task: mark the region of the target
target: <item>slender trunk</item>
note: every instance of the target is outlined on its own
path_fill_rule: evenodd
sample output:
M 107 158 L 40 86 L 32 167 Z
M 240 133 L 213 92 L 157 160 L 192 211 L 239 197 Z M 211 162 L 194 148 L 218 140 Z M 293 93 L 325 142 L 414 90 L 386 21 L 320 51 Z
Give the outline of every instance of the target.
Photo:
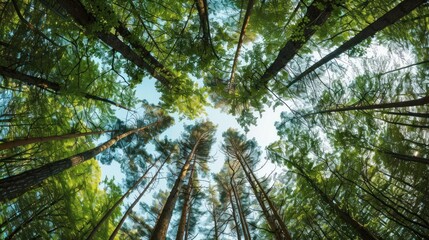
M 86 161 L 94 157 L 107 149 L 123 138 L 143 130 L 160 122 L 159 121 L 137 129 L 131 130 L 125 133 L 119 135 L 94 148 L 89 150 L 58 161 L 52 162 L 35 169 L 28 170 L 20 174 L 1 179 L 0 180 L 0 202 L 7 200 L 13 199 L 34 188 L 48 178 L 62 172 Z
M 38 77 L 31 76 L 3 66 L 0 66 L 0 75 L 12 78 L 21 82 L 28 85 L 33 85 L 41 89 L 54 92 L 56 94 L 60 93 L 63 88 L 60 84 Z M 109 99 L 97 96 L 83 92 L 81 93 L 85 98 L 103 102 L 110 104 L 129 111 L 133 111 L 132 110 L 124 106 Z
M 291 161 L 289 161 L 300 173 L 300 174 L 321 198 L 324 202 L 330 206 L 335 214 L 340 218 L 348 225 L 357 233 L 358 233 L 361 238 L 367 240 L 376 240 L 380 238 L 373 233 L 363 225 L 356 220 L 346 211 L 341 208 L 323 191 L 316 184 L 299 165 Z
M 287 85 L 288 88 L 292 85 L 300 80 L 307 75 L 328 62 L 333 59 L 337 57 L 341 54 L 357 45 L 368 38 L 375 35 L 376 33 L 393 24 L 403 17 L 407 15 L 416 8 L 423 4 L 427 0 L 404 0 L 394 8 L 379 18 L 374 22 L 369 25 L 356 35 L 349 40 L 344 43 L 339 47 L 327 55 L 300 74 L 292 81 Z
M 109 240 L 113 240 L 116 238 L 115 237 L 121 228 L 124 222 L 128 216 L 132 211 L 132 210 L 137 203 L 139 202 L 142 197 L 152 184 L 155 180 L 160 171 L 166 162 L 169 160 L 170 156 L 170 154 L 164 161 L 158 169 L 154 176 L 153 176 L 151 180 L 146 186 L 144 189 L 136 199 L 130 206 L 125 213 L 118 224 L 115 229 L 112 233 L 109 238 Z
M 217 221 L 216 210 L 214 202 L 212 204 L 213 209 L 212 213 L 214 224 L 214 240 L 218 240 L 219 238 L 219 232 L 218 225 Z
M 257 198 L 258 202 L 262 209 L 266 219 L 275 235 L 277 239 L 282 240 L 290 240 L 292 239 L 288 230 L 283 220 L 279 215 L 274 205 L 267 194 L 264 190 L 262 186 L 257 179 L 252 170 L 248 164 L 240 154 L 236 153 L 236 157 L 241 165 L 244 172 L 253 190 L 255 197 Z M 269 211 L 265 205 L 264 200 L 268 203 L 271 213 Z M 260 197 L 262 193 L 262 198 Z M 277 228 L 277 224 L 279 225 Z
M 115 203 L 103 216 L 98 222 L 97 224 L 92 230 L 86 239 L 89 240 L 89 239 L 93 239 L 95 235 L 104 222 L 109 218 L 117 207 L 122 203 L 124 199 L 130 195 L 132 191 L 137 188 L 140 183 L 146 178 L 146 176 L 150 170 L 154 167 L 155 163 L 154 163 L 149 167 L 148 167 L 144 173 L 128 190 L 123 194 L 121 198 L 118 199 Z
M 317 114 L 331 113 L 338 112 L 342 112 L 356 110 L 367 110 L 378 109 L 397 108 L 419 106 L 429 104 L 429 95 L 418 99 L 399 102 L 387 103 L 376 104 L 364 106 L 348 106 L 340 108 L 324 110 L 312 113 L 307 114 L 304 116 L 307 116 Z
M 142 53 L 143 56 L 137 53 L 115 35 L 107 31 L 100 31 L 95 33 L 97 37 L 117 52 L 121 53 L 124 58 L 132 62 L 139 67 L 146 70 L 155 78 L 165 86 L 169 86 L 172 82 L 173 79 L 168 78 L 175 76 L 170 72 L 161 64 L 140 44 L 134 41 L 130 41 L 131 45 Z M 73 19 L 81 26 L 85 29 L 90 29 L 92 25 L 98 22 L 94 15 L 88 12 L 79 0 L 58 0 L 60 4 Z M 129 40 L 128 31 L 122 26 L 115 28 L 117 32 L 121 34 L 125 38 Z M 158 65 L 152 65 L 157 62 L 160 64 Z
M 376 111 L 385 114 L 395 115 L 402 116 L 407 116 L 423 118 L 429 118 L 429 113 L 424 113 L 408 112 L 399 112 L 383 111 Z
M 180 219 L 176 237 L 176 240 L 183 240 L 184 235 L 186 226 L 187 224 L 187 218 L 188 212 L 190 207 L 189 204 L 191 197 L 193 187 L 192 183 L 193 179 L 193 175 L 195 168 L 196 163 L 196 159 L 194 159 L 192 165 L 188 183 L 187 189 L 184 200 Z
M 203 36 L 203 42 L 205 47 L 207 47 L 210 43 L 209 29 L 208 16 L 208 11 L 207 4 L 206 0 L 195 0 L 197 8 L 200 21 L 200 26 Z
M 58 140 L 62 140 L 79 137 L 93 135 L 97 135 L 111 132 L 115 132 L 115 130 L 108 130 L 104 131 L 87 132 L 83 133 L 73 133 L 61 135 L 48 136 L 44 137 L 34 137 L 23 139 L 16 139 L 11 141 L 3 142 L 5 143 L 0 143 L 0 150 L 3 150 L 25 145 L 36 143 L 41 143 L 49 141 Z
M 236 188 L 236 185 L 234 180 L 234 176 L 232 176 L 230 182 L 231 187 L 233 191 L 234 198 L 237 205 L 237 210 L 240 217 L 240 220 L 243 231 L 244 239 L 246 240 L 250 240 L 250 233 L 248 229 L 248 225 L 246 219 L 243 208 L 242 209 L 241 201 L 239 197 L 238 192 Z
M 260 82 L 261 85 L 266 85 L 269 81 L 271 79 L 276 76 L 279 71 L 286 66 L 286 65 L 297 53 L 302 47 L 311 37 L 316 31 L 316 29 L 324 24 L 333 10 L 333 0 L 314 0 L 311 5 L 307 8 L 307 12 L 295 29 L 294 33 L 290 36 L 289 40 L 286 44 L 280 51 L 277 57 L 273 63 L 272 63 L 261 77 Z
M 188 240 L 190 232 L 189 234 L 190 225 L 189 222 L 190 224 L 190 217 L 192 216 L 192 212 L 193 208 L 190 208 L 189 211 L 187 218 L 186 230 L 185 231 L 185 236 L 184 240 Z M 192 199 L 190 202 L 190 205 L 192 205 Z
M 195 157 L 195 153 L 200 142 L 201 138 L 200 138 L 193 147 L 193 148 L 181 170 L 179 176 L 176 180 L 174 185 L 164 205 L 161 213 L 158 220 L 155 225 L 153 233 L 150 239 L 153 240 L 165 239 L 170 221 L 172 216 L 175 205 L 177 200 L 185 178 L 190 167 L 191 160 Z
M 229 80 L 228 89 L 229 91 L 233 90 L 235 73 L 238 62 L 238 58 L 240 53 L 247 27 L 249 22 L 251 13 L 254 5 L 254 0 L 249 0 L 247 6 L 246 12 L 244 18 L 243 23 L 240 34 L 239 39 L 236 50 L 231 71 L 230 79 Z
M 241 240 L 240 228 L 239 227 L 240 225 L 237 219 L 237 215 L 234 203 L 232 198 L 231 191 L 232 190 L 228 190 L 228 195 L 231 206 L 233 218 L 235 225 L 237 237 L 237 239 Z

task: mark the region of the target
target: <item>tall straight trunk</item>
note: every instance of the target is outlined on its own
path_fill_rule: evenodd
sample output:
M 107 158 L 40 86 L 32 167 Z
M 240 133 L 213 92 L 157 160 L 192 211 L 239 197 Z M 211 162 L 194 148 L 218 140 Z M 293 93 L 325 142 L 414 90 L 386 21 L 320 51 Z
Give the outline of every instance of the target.
M 148 71 L 154 78 L 161 82 L 164 86 L 168 86 L 174 82 L 169 78 L 175 75 L 169 71 L 150 54 L 142 45 L 137 43 L 138 42 L 130 41 L 130 42 L 140 53 L 135 52 L 132 48 L 122 41 L 114 34 L 108 31 L 99 31 L 94 34 L 101 40 L 117 52 L 121 53 L 123 57 L 133 63 L 137 66 Z M 90 27 L 98 22 L 94 15 L 88 12 L 79 0 L 59 0 L 58 2 L 66 11 L 79 25 L 85 29 L 90 29 Z M 115 30 L 125 38 L 131 40 L 127 30 L 121 25 L 120 27 L 116 27 Z
M 184 180 L 190 167 L 191 160 L 195 157 L 195 153 L 197 149 L 200 142 L 201 138 L 200 138 L 193 147 L 193 148 L 181 170 L 179 176 L 176 180 L 172 189 L 162 209 L 162 211 L 154 228 L 153 233 L 150 238 L 152 240 L 157 240 L 166 238 L 168 228 L 174 209 L 176 203 L 181 189 L 183 184 L 183 180 Z
M 249 22 L 251 13 L 254 5 L 254 0 L 249 0 L 247 6 L 246 12 L 244 18 L 243 23 L 240 34 L 235 54 L 233 61 L 230 78 L 229 80 L 228 89 L 229 91 L 233 90 L 234 80 L 235 73 L 238 62 L 238 58 L 240 53 L 247 27 Z
M 233 218 L 236 230 L 237 238 L 241 240 L 240 227 L 239 227 L 240 225 L 237 219 L 237 215 L 233 199 L 232 198 L 231 190 L 229 188 L 228 193 L 228 195 L 232 211 Z M 226 191 L 226 188 L 225 189 Z
M 243 208 L 241 204 L 241 201 L 239 197 L 238 192 L 236 188 L 236 184 L 234 180 L 234 175 L 233 175 L 230 180 L 230 184 L 233 191 L 234 198 L 237 205 L 237 210 L 239 215 L 242 228 L 243 232 L 244 239 L 247 240 L 251 240 L 250 233 L 248 227 L 248 226 L 244 212 Z
M 28 170 L 20 174 L 1 179 L 0 180 L 0 202 L 1 202 L 15 198 L 34 188 L 48 178 L 82 163 L 94 157 L 107 149 L 122 139 L 130 135 L 146 129 L 160 122 L 160 119 L 159 121 L 143 127 L 126 132 L 117 136 L 94 148 L 67 158 L 50 163 L 35 169 Z
M 193 188 L 193 183 L 192 185 L 193 178 L 193 174 L 195 170 L 196 163 L 196 159 L 194 159 L 192 165 L 187 188 L 184 200 L 182 210 L 176 237 L 176 240 L 183 240 L 184 235 L 187 223 L 187 218 L 190 207 L 190 201 Z
M 214 202 L 212 202 L 213 211 L 212 212 L 213 219 L 214 225 L 214 240 L 218 240 L 219 238 L 219 232 L 217 219 L 216 212 L 216 208 Z
M 121 228 L 127 217 L 131 214 L 132 210 L 137 204 L 144 195 L 145 193 L 153 183 L 157 177 L 157 176 L 164 165 L 170 158 L 170 154 L 164 161 L 161 165 L 157 170 L 155 174 L 152 178 L 151 180 L 146 186 L 140 194 L 130 206 L 125 213 L 118 224 L 117 225 L 115 229 L 111 234 L 109 238 L 109 240 L 113 240 L 116 238 L 115 237 Z
M 316 184 L 299 165 L 291 161 L 289 161 L 300 173 L 300 174 L 327 205 L 329 205 L 335 214 L 340 218 L 356 232 L 362 239 L 369 240 L 376 240 L 380 238 L 376 234 L 372 232 L 359 222 L 352 217 L 348 212 L 344 210 L 334 202 L 334 200 L 330 197 L 323 191 Z
M 16 139 L 11 141 L 3 142 L 5 143 L 0 143 L 0 150 L 3 150 L 12 148 L 24 145 L 36 143 L 41 143 L 49 141 L 58 140 L 62 140 L 79 137 L 93 135 L 97 135 L 111 132 L 115 132 L 117 130 L 106 130 L 104 131 L 99 131 L 80 133 L 74 133 L 59 135 L 50 136 L 42 137 L 34 137 L 22 139 Z
M 300 80 L 307 75 L 328 62 L 333 59 L 337 57 L 341 54 L 359 44 L 363 41 L 370 37 L 375 35 L 376 33 L 393 24 L 427 1 L 428 0 L 404 0 L 394 8 L 385 14 L 369 25 L 356 35 L 349 40 L 344 43 L 339 47 L 327 55 L 300 74 L 292 81 L 286 86 L 289 87 Z
M 262 186 L 257 179 L 249 165 L 239 153 L 236 153 L 236 157 L 242 167 L 247 179 L 251 186 L 255 196 L 257 200 L 263 211 L 263 213 L 271 229 L 275 233 L 276 239 L 283 240 L 290 240 L 292 239 L 289 232 L 286 227 L 283 220 L 279 215 L 274 205 L 271 201 L 269 197 L 264 190 Z M 264 202 L 264 198 L 267 203 L 271 211 L 271 213 L 267 207 Z
M 249 173 L 250 173 L 258 187 L 263 196 L 268 203 L 269 206 L 273 214 L 275 219 L 277 220 L 277 225 L 278 223 L 282 232 L 281 234 L 284 240 L 285 239 L 292 239 L 288 230 L 287 229 L 286 225 L 280 215 L 276 207 L 272 201 L 271 200 L 252 170 L 251 169 L 247 162 L 243 161 L 247 168 Z
M 205 47 L 207 47 L 210 43 L 210 32 L 209 28 L 208 9 L 206 0 L 195 0 L 199 17 L 200 23 L 200 28 L 202 32 L 203 36 L 203 42 Z
M 378 109 L 397 108 L 419 106 L 429 104 L 429 96 L 426 96 L 421 98 L 413 100 L 404 101 L 389 103 L 383 103 L 364 106 L 348 106 L 340 108 L 324 110 L 312 113 L 307 114 L 304 116 L 308 116 L 316 114 L 332 113 L 337 112 L 342 112 L 356 110 L 367 110 Z
M 407 116 L 423 118 L 429 118 L 429 113 L 424 113 L 408 112 L 399 112 L 383 111 L 376 111 L 385 114 L 395 115 L 402 116 Z
M 51 91 L 56 94 L 59 94 L 63 88 L 60 84 L 48 80 L 43 78 L 33 76 L 19 72 L 13 69 L 7 68 L 9 67 L 0 66 L 0 75 L 7 77 L 12 78 L 21 82 L 27 85 L 33 85 L 39 88 L 44 90 Z M 124 106 L 109 99 L 90 94 L 81 91 L 82 96 L 88 99 L 99 101 L 110 104 L 129 111 L 133 111 L 132 110 Z
M 140 183 L 145 179 L 149 171 L 154 167 L 155 163 L 154 163 L 149 167 L 148 167 L 142 176 L 125 192 L 103 216 L 92 230 L 86 239 L 89 240 L 89 239 L 93 239 L 95 235 L 104 222 L 109 218 L 117 207 L 122 203 L 124 199 L 130 195 L 132 191 L 137 188 Z
M 288 62 L 293 58 L 302 47 L 311 37 L 315 33 L 318 26 L 322 26 L 326 21 L 333 10 L 333 0 L 314 0 L 308 8 L 305 15 L 298 24 L 294 32 L 290 37 L 286 44 L 280 51 L 277 57 L 271 65 L 267 69 L 261 77 L 259 84 L 262 86 L 267 84 L 272 78 L 276 76 L 281 69 L 285 67 Z

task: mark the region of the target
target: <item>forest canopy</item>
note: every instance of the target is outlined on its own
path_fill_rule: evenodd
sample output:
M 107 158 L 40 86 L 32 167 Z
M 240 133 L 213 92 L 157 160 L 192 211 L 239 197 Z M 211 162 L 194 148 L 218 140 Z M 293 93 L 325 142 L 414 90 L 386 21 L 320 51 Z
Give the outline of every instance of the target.
M 425 0 L 206 0 L 184 1 L 162 0 L 1 0 L 0 6 L 0 239 L 246 239 L 429 239 L 429 3 Z M 278 121 L 271 119 L 278 136 L 271 136 L 264 128 L 255 138 L 249 137 L 262 118 L 277 109 Z M 117 179 L 115 173 L 101 172 L 114 166 L 124 179 Z M 221 113 L 233 116 L 237 122 L 229 122 Z

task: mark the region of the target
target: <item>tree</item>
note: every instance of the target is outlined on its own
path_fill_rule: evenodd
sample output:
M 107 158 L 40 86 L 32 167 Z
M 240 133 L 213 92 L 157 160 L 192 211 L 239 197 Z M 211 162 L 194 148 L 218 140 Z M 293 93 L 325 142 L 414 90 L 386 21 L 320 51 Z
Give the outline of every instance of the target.
M 5 178 L 0 180 L 0 187 L 2 190 L 2 194 L 0 200 L 3 201 L 14 198 L 24 193 L 39 184 L 45 179 L 62 172 L 86 161 L 94 157 L 127 136 L 138 133 L 152 127 L 156 127 L 162 129 L 172 120 L 168 117 L 164 117 L 157 120 L 157 121 L 142 127 L 130 130 L 124 133 L 118 135 L 95 148 L 86 151 L 54 162 L 49 163 L 39 168 L 29 170 L 20 174 Z
M 166 236 L 168 228 L 175 205 L 183 185 L 183 182 L 186 177 L 192 161 L 194 159 L 203 159 L 207 158 L 212 144 L 213 144 L 213 136 L 215 129 L 214 125 L 210 122 L 204 122 L 195 125 L 187 127 L 187 132 L 183 136 L 182 145 L 183 157 L 185 161 L 165 203 L 151 235 L 151 239 L 164 239 Z
M 249 183 L 266 219 L 270 227 L 270 229 L 274 234 L 276 239 L 291 239 L 290 233 L 289 233 L 283 220 L 280 216 L 270 198 L 258 180 L 254 173 L 254 167 L 259 160 L 259 155 L 256 142 L 251 140 L 247 140 L 243 135 L 232 129 L 230 129 L 224 133 L 224 141 L 223 148 L 226 155 L 239 163 Z

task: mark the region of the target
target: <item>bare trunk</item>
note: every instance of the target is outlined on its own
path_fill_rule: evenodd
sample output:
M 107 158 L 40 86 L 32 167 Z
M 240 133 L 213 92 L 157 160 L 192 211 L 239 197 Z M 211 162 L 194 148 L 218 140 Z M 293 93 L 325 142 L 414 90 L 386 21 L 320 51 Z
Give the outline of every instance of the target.
M 137 46 L 137 42 L 130 41 L 131 45 L 143 54 L 143 56 L 137 53 L 115 35 L 109 32 L 96 32 L 95 35 L 101 40 L 117 52 L 121 53 L 124 58 L 132 62 L 139 67 L 146 70 L 155 78 L 165 86 L 168 86 L 173 82 L 168 78 L 174 75 L 165 69 L 164 65 L 153 65 L 153 63 L 158 62 L 154 57 L 146 53 L 150 53 L 141 45 Z M 95 16 L 88 12 L 79 0 L 59 0 L 58 2 L 75 21 L 85 29 L 89 29 L 92 25 L 97 23 Z M 130 40 L 127 30 L 120 27 L 116 27 L 116 31 L 122 35 L 126 39 Z M 160 68 L 157 66 L 163 66 Z
M 363 225 L 353 218 L 349 213 L 338 206 L 325 192 L 320 189 L 317 185 L 307 174 L 300 166 L 291 161 L 289 161 L 300 173 L 300 174 L 314 190 L 318 194 L 319 194 L 322 200 L 331 207 L 334 213 L 340 218 L 356 232 L 363 239 L 376 240 L 380 238 L 373 233 Z
M 76 155 L 64 159 L 49 163 L 38 168 L 29 170 L 17 175 L 11 176 L 6 178 L 0 179 L 0 203 L 6 200 L 10 200 L 19 196 L 35 187 L 46 179 L 62 172 L 86 161 L 94 157 L 98 154 L 106 150 L 120 140 L 130 135 L 138 132 L 158 123 L 159 121 L 143 127 L 132 130 L 117 136 L 94 148 Z
M 247 179 L 251 186 L 255 196 L 257 200 L 263 211 L 263 213 L 271 229 L 275 233 L 276 239 L 283 240 L 290 240 L 292 239 L 289 232 L 286 227 L 282 219 L 279 215 L 275 207 L 254 174 L 252 170 L 248 164 L 239 153 L 236 153 L 236 157 L 242 167 Z M 268 210 L 266 204 L 265 206 L 264 199 L 267 203 L 271 211 Z
M 276 76 L 281 69 L 285 67 L 288 62 L 293 58 L 302 47 L 311 37 L 315 33 L 318 26 L 322 26 L 326 21 L 331 13 L 333 9 L 333 0 L 314 0 L 311 5 L 307 9 L 306 14 L 298 24 L 292 36 L 290 36 L 289 40 L 286 44 L 280 51 L 277 57 L 274 62 L 270 65 L 263 75 L 261 76 L 259 84 L 262 86 L 267 84 L 272 78 Z
M 201 139 L 199 139 L 194 146 L 186 161 L 181 170 L 179 176 L 176 180 L 174 185 L 163 207 L 162 211 L 154 228 L 153 233 L 150 239 L 153 240 L 165 239 L 170 221 L 172 216 L 175 205 L 177 200 L 185 178 L 189 169 L 191 160 L 195 157 L 195 153 Z
M 231 206 L 233 218 L 236 230 L 237 238 L 238 239 L 240 240 L 241 238 L 240 229 L 239 227 L 240 225 L 237 219 L 237 216 L 235 207 L 231 194 L 231 190 L 228 190 L 228 195 Z
M 116 235 L 117 235 L 127 217 L 129 216 L 132 211 L 132 210 L 137 204 L 155 180 L 160 171 L 166 162 L 169 160 L 170 156 L 170 154 L 164 161 L 158 169 L 154 176 L 153 176 L 151 180 L 146 186 L 140 194 L 130 206 L 125 213 L 118 224 L 115 229 L 112 233 L 109 238 L 109 240 L 114 240 Z
M 342 112 L 356 110 L 366 110 L 379 109 L 396 108 L 409 107 L 425 105 L 429 103 L 429 95 L 418 99 L 399 102 L 387 103 L 376 104 L 364 106 L 348 106 L 340 108 L 324 110 L 304 115 L 307 116 L 317 114 L 331 113 L 338 112 Z
M 423 4 L 427 0 L 404 0 L 394 8 L 379 18 L 374 22 L 369 25 L 360 32 L 355 36 L 327 55 L 307 69 L 299 75 L 292 81 L 286 86 L 289 87 L 300 80 L 307 75 L 328 62 L 333 59 L 337 57 L 341 54 L 357 45 L 368 38 L 375 35 L 376 33 L 393 24 L 403 17 L 407 15 L 416 8 Z
M 231 187 L 233 191 L 234 198 L 237 205 L 237 210 L 239 215 L 242 228 L 243 232 L 244 239 L 247 240 L 251 240 L 250 235 L 250 233 L 248 229 L 248 225 L 246 219 L 243 208 L 242 209 L 241 201 L 238 194 L 236 187 L 235 180 L 234 182 L 234 178 L 232 175 L 230 182 Z
M 6 67 L 0 65 L 0 75 L 6 76 L 22 82 L 28 85 L 33 85 L 44 90 L 52 91 L 57 94 L 58 94 L 63 90 L 61 85 L 57 83 L 41 78 L 28 75 Z M 133 111 L 132 110 L 124 106 L 109 99 L 97 96 L 83 92 L 81 92 L 82 96 L 86 98 L 107 103 L 129 111 Z
M 228 88 L 229 91 L 233 90 L 234 86 L 234 78 L 236 69 L 238 62 L 238 58 L 241 50 L 241 46 L 242 46 L 246 31 L 250 18 L 251 13 L 254 5 L 254 0 L 249 0 L 248 3 L 241 30 L 234 58 L 229 81 Z
M 3 150 L 12 148 L 24 145 L 36 143 L 40 143 L 49 141 L 58 140 L 63 140 L 72 138 L 83 137 L 81 136 L 97 135 L 102 134 L 110 132 L 115 132 L 115 130 L 109 130 L 105 131 L 100 131 L 81 133 L 72 133 L 68 134 L 51 136 L 41 137 L 35 137 L 23 139 L 17 139 L 10 141 L 5 142 L 0 144 L 0 150 Z
M 196 161 L 194 158 L 193 162 L 188 183 L 187 190 L 185 194 L 185 198 L 183 204 L 180 221 L 179 220 L 178 232 L 177 230 L 176 240 L 183 240 L 184 235 L 187 223 L 187 217 L 190 206 L 189 205 L 191 197 L 193 185 L 192 186 L 193 177 L 193 173 L 195 169 Z

